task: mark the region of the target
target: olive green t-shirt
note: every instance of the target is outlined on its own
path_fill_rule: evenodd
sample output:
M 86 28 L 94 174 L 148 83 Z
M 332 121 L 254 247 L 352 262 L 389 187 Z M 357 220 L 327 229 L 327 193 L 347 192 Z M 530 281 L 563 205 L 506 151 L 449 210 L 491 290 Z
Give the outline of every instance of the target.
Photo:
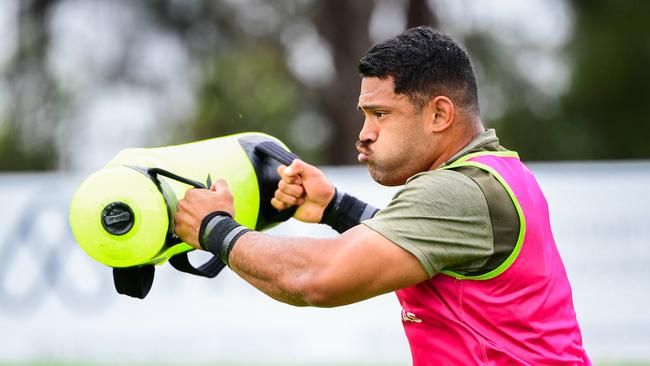
M 504 188 L 495 178 L 485 171 L 476 169 L 435 170 L 419 173 L 410 178 L 402 189 L 396 193 L 389 205 L 363 224 L 414 255 L 420 262 L 430 278 L 444 269 L 467 275 L 480 274 L 496 267 L 513 250 L 519 228 L 518 217 L 512 201 Z M 500 146 L 494 130 L 489 130 L 478 136 L 442 166 L 448 165 L 463 156 L 476 151 L 498 151 L 507 150 Z

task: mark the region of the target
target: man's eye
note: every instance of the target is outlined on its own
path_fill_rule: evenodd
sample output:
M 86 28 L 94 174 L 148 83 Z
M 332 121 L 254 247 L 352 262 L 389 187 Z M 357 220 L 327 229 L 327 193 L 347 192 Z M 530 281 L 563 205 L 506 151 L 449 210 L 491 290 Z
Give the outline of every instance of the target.
M 375 117 L 379 118 L 383 117 L 386 113 L 382 112 L 374 112 Z

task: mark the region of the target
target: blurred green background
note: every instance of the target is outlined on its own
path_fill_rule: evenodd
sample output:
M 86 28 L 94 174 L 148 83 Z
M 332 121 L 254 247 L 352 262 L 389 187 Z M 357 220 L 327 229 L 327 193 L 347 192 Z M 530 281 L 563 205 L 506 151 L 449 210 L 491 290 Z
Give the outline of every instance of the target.
M 408 27 L 427 23 L 463 40 L 473 57 L 479 80 L 483 118 L 489 127 L 496 128 L 504 145 L 519 151 L 526 160 L 641 159 L 650 158 L 650 34 L 647 23 L 650 3 L 637 1 L 575 0 L 534 1 L 525 5 L 509 0 L 487 5 L 468 1 L 379 0 L 273 1 L 149 0 L 145 1 L 7 0 L 2 7 L 2 26 L 6 39 L 0 50 L 0 171 L 96 168 L 123 147 L 173 144 L 249 130 L 268 132 L 282 139 L 306 159 L 322 165 L 350 164 L 356 162 L 353 145 L 362 120 L 355 108 L 358 91 L 357 60 L 372 43 L 391 36 Z M 96 145 L 104 146 L 94 159 L 85 156 Z

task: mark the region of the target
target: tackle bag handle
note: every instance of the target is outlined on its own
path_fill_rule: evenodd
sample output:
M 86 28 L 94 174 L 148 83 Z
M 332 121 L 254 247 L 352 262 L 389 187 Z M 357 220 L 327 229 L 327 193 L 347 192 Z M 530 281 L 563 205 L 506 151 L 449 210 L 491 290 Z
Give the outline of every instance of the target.
M 297 155 L 290 152 L 286 150 L 280 146 L 276 143 L 271 141 L 265 141 L 256 145 L 255 148 L 256 151 L 274 159 L 283 164 L 288 166 L 296 159 L 300 159 Z

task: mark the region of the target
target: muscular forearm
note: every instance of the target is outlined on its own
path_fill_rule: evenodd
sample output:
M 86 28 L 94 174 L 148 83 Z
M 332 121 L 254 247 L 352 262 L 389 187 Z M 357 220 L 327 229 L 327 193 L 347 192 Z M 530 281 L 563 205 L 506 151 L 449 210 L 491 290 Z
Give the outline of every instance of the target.
M 423 281 L 428 276 L 415 256 L 363 225 L 359 225 L 334 238 L 322 239 L 276 237 L 245 229 L 228 216 L 218 215 L 209 220 L 209 225 L 202 225 L 200 240 L 201 247 L 217 255 L 241 277 L 266 294 L 279 301 L 298 306 L 332 307 L 350 304 Z
M 333 239 L 319 239 L 275 237 L 256 232 L 248 232 L 240 238 L 230 254 L 229 265 L 234 272 L 258 289 L 276 300 L 296 306 L 311 306 L 318 305 L 318 287 L 313 285 L 319 282 L 317 278 L 327 265 L 328 259 L 326 254 L 335 244 Z
M 364 237 L 360 235 L 344 235 L 330 239 L 293 238 L 275 237 L 256 232 L 252 232 L 234 221 L 227 212 L 215 211 L 204 218 L 199 231 L 199 239 L 201 247 L 217 255 L 241 277 L 252 285 L 276 300 L 297 306 L 335 306 L 358 301 L 378 294 L 360 281 L 355 287 L 343 279 L 350 277 L 341 272 L 339 266 L 334 264 L 345 260 L 345 256 L 341 255 L 347 248 L 354 248 L 355 239 Z M 351 227 L 356 226 L 363 220 L 375 214 L 378 210 L 355 198 L 341 193 L 335 196 L 336 201 L 328 206 L 328 214 L 325 222 L 340 232 L 348 232 Z M 352 265 L 350 276 L 356 276 Z
M 202 249 L 209 251 L 218 257 L 244 279 L 260 290 L 277 300 L 297 306 L 319 305 L 322 301 L 324 288 L 327 287 L 325 277 L 331 271 L 337 251 L 342 246 L 340 238 L 332 239 L 292 238 L 270 236 L 257 232 L 251 231 L 237 223 L 227 212 L 215 211 L 204 218 L 199 231 L 199 243 Z

